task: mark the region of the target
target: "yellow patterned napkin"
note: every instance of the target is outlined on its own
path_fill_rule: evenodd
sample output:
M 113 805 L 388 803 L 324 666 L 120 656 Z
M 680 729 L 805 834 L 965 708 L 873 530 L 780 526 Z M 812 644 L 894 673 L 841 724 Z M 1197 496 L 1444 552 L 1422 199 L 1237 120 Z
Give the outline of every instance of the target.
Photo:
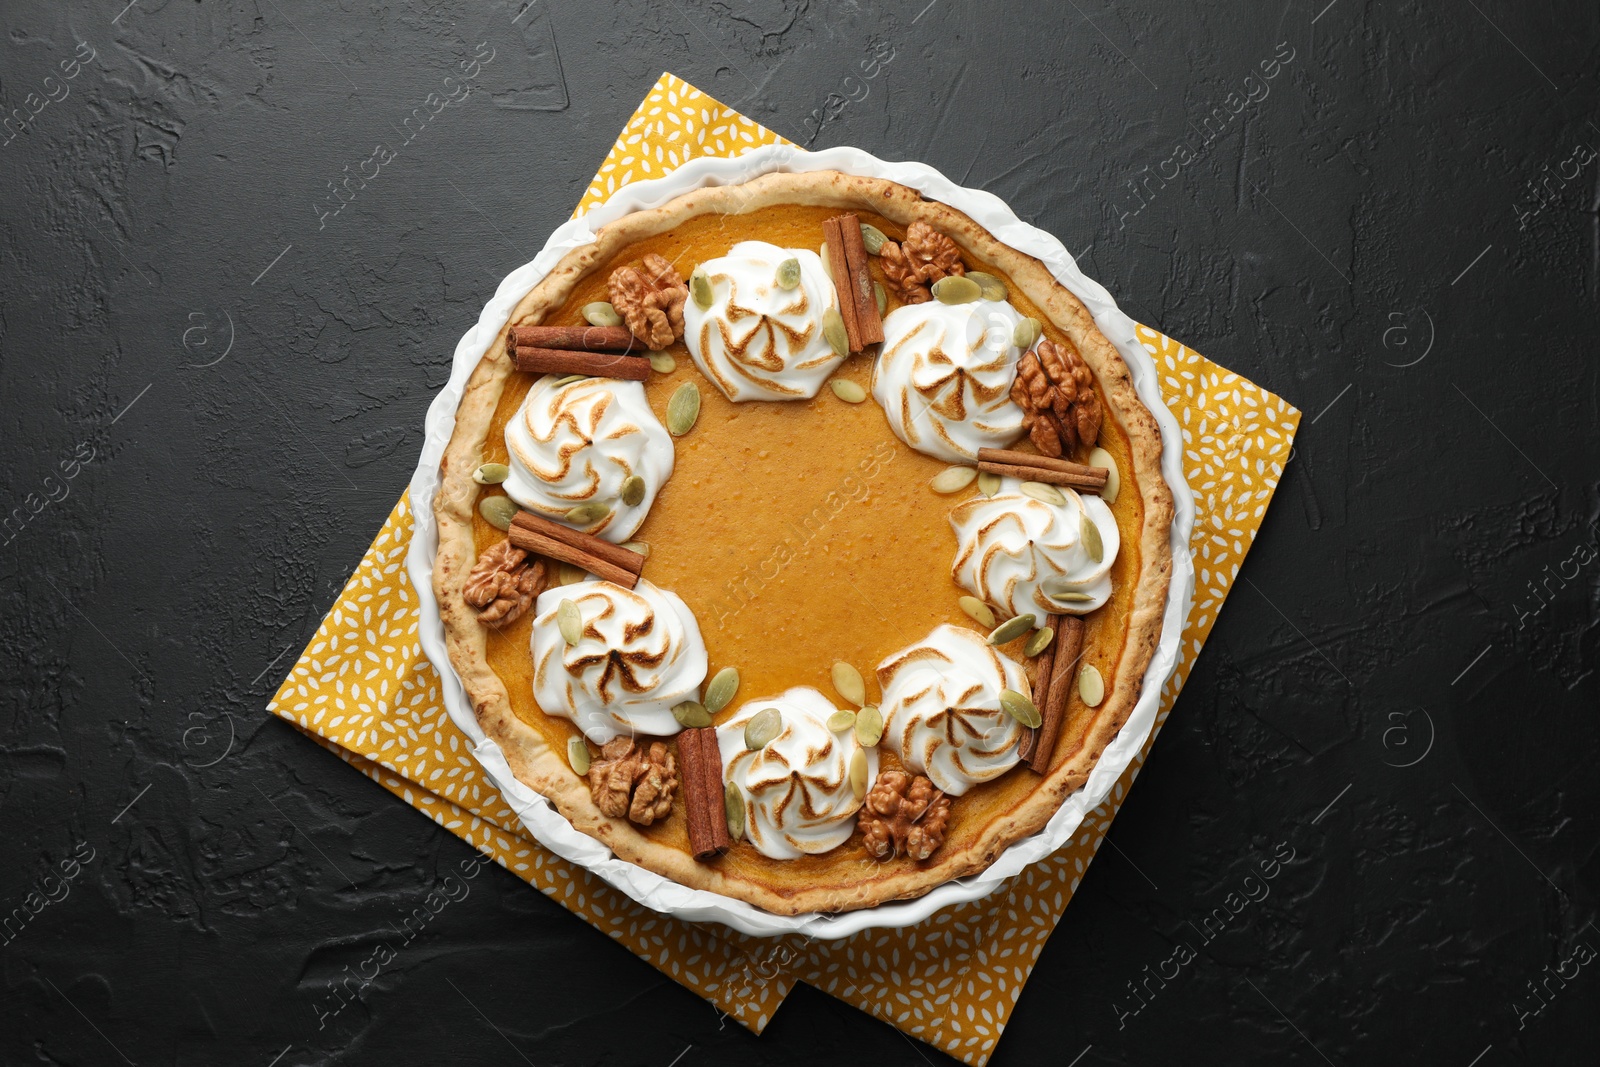
M 1054 930 L 1150 748 L 1148 743 L 1101 807 L 1089 815 L 1073 841 L 989 898 L 943 910 L 911 929 L 867 931 L 843 940 L 759 939 L 658 915 L 634 902 L 581 867 L 574 867 L 531 839 L 470 754 L 468 740 L 449 720 L 439 696 L 439 677 L 417 644 L 418 604 L 403 566 L 414 523 L 408 496 L 401 498 L 341 595 L 268 707 L 368 776 L 758 1034 L 797 980 L 806 982 L 974 1065 L 987 1062 L 1046 940 Z M 1156 361 L 1163 395 L 1183 431 L 1185 471 L 1198 503 L 1193 548 L 1198 585 L 1177 668 L 1164 688 L 1155 728 L 1159 730 L 1208 635 L 1278 483 L 1301 415 L 1294 407 L 1157 332 L 1140 326 L 1137 335 Z M 580 215 L 632 180 L 658 177 L 700 155 L 732 156 L 781 138 L 668 73 L 663 75 L 630 120 L 578 206 Z

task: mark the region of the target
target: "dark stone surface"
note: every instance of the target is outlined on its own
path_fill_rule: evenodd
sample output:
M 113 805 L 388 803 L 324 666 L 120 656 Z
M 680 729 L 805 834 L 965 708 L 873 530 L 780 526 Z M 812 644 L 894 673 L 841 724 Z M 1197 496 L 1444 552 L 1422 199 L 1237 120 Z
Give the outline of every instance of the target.
M 1595 918 L 1600 597 L 1596 342 L 1600 212 L 1595 5 L 1297 3 L 1272 5 L 933 4 L 538 4 L 515 24 L 512 3 L 76 2 L 6 4 L 0 95 L 12 120 L 2 149 L 0 500 L 9 517 L 0 558 L 0 911 L 11 913 L 44 883 L 58 896 L 0 944 L 0 1058 L 6 1063 L 937 1063 L 942 1055 L 814 991 L 799 990 L 758 1040 L 497 867 L 489 870 L 351 1007 L 320 1030 L 314 1004 L 329 979 L 471 850 L 262 710 L 410 475 L 425 405 L 446 377 L 449 353 L 497 282 L 567 216 L 624 119 L 666 68 L 794 139 L 928 161 L 1059 235 L 1132 312 L 1304 409 L 1297 453 L 1234 594 L 1111 837 L 1035 971 L 994 1063 L 1593 1063 L 1600 976 Z M 477 91 L 420 131 L 340 215 L 317 223 L 330 183 L 359 168 L 480 39 L 498 50 Z M 1199 927 L 1279 851 L 1294 858 L 1209 942 Z M 1172 959 L 1183 941 L 1198 954 L 1137 1001 L 1128 987 Z M 870 82 L 844 81 L 882 43 L 896 58 Z M 68 884 L 42 881 L 72 856 L 91 856 Z M 1292 54 L 1260 99 L 1260 63 Z

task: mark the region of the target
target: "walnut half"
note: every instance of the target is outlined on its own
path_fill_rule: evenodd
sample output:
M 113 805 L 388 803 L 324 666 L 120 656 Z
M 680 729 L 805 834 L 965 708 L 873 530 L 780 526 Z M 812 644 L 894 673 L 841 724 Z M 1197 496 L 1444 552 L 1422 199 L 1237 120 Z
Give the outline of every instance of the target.
M 1019 360 L 1010 396 L 1024 411 L 1024 426 L 1041 454 L 1052 457 L 1070 456 L 1094 447 L 1102 419 L 1101 409 L 1093 387 L 1093 374 L 1071 343 L 1059 344 L 1046 339 Z
M 955 241 L 918 219 L 910 224 L 904 242 L 885 241 L 880 250 L 882 267 L 898 298 L 905 304 L 927 303 L 931 298 L 930 284 L 946 277 L 965 275 L 965 268 Z
M 646 750 L 629 737 L 616 737 L 604 745 L 600 756 L 592 760 L 588 775 L 591 794 L 601 813 L 613 818 L 627 818 L 637 824 L 646 826 L 669 815 L 679 780 L 676 758 L 664 742 L 651 742 Z
M 684 308 L 688 293 L 687 285 L 668 260 L 656 253 L 644 256 L 640 266 L 621 266 L 610 275 L 609 288 L 612 305 L 634 335 L 652 349 L 664 349 L 682 337 L 685 329 Z
M 480 622 L 497 628 L 509 625 L 525 613 L 544 585 L 545 564 L 503 539 L 484 551 L 472 568 L 463 587 L 463 599 L 471 606 L 478 609 Z
M 858 821 L 867 851 L 877 859 L 887 859 L 902 853 L 917 861 L 926 860 L 943 844 L 951 806 L 951 800 L 935 787 L 928 778 L 894 770 L 886 770 L 881 773 L 866 797 Z

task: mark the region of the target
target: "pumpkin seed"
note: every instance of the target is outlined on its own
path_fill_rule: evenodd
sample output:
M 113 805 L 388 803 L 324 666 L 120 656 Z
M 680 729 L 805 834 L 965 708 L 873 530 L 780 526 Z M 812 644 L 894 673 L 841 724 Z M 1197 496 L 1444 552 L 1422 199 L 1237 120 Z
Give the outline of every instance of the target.
M 590 376 L 585 374 L 571 374 L 556 378 L 552 384 L 552 388 L 560 388 L 579 381 L 587 380 Z
M 556 619 L 559 631 L 566 644 L 575 645 L 582 639 L 584 628 L 581 612 L 574 601 L 567 599 L 562 599 L 557 606 Z
M 852 756 L 849 771 L 849 777 L 852 793 L 858 801 L 866 795 L 868 784 L 867 779 L 869 767 L 865 748 L 858 748 Z
M 1020 487 L 1022 492 L 1028 496 L 1046 503 L 1058 506 L 1065 506 L 1067 497 L 1056 487 L 1046 483 L 1031 481 L 1024 481 Z
M 579 583 L 585 581 L 589 574 L 581 567 L 568 563 L 561 563 L 558 568 L 558 585 L 565 586 Z
M 1025 352 L 1031 349 L 1042 334 L 1042 323 L 1036 318 L 1029 317 L 1023 319 L 1014 327 L 1013 338 L 1014 346 Z
M 631 507 L 637 506 L 643 501 L 646 494 L 646 485 L 643 478 L 638 475 L 631 475 L 622 482 L 620 493 L 622 503 Z
M 1105 693 L 1105 685 L 1103 677 L 1095 666 L 1091 664 L 1085 664 L 1080 670 L 1078 680 L 1079 694 L 1084 703 L 1090 707 L 1097 707 L 1103 700 Z
M 1002 708 L 1022 725 L 1035 729 L 1041 725 L 1042 718 L 1038 710 L 1028 697 L 1014 690 L 1004 689 L 999 698 Z
M 1092 562 L 1099 563 L 1103 560 L 1104 552 L 1103 540 L 1097 526 L 1086 513 L 1080 514 L 1080 535 L 1085 547 Z
M 634 552 L 646 558 L 650 557 L 651 547 L 649 543 L 644 541 L 629 541 L 623 543 L 621 547 Z
M 584 319 L 592 325 L 602 327 L 615 327 L 623 325 L 623 320 L 611 303 L 602 301 L 586 304 L 581 311 Z
M 830 307 L 824 313 L 822 319 L 823 335 L 835 355 L 842 358 L 848 354 L 848 334 L 840 312 L 836 307 Z
M 781 714 L 777 708 L 769 707 L 755 714 L 746 724 L 744 730 L 744 739 L 748 750 L 758 751 L 778 736 L 782 729 Z
M 965 488 L 973 482 L 977 475 L 976 468 L 963 466 L 951 466 L 942 471 L 929 482 L 930 486 L 936 493 L 947 494 L 953 493 Z
M 867 394 L 861 385 L 848 379 L 835 379 L 830 382 L 832 390 L 838 398 L 848 403 L 855 404 L 862 403 L 866 398 Z
M 1015 616 L 995 628 L 988 637 L 988 643 L 993 646 L 1003 645 L 1017 638 L 1035 627 L 1037 621 L 1035 616 L 1030 613 Z
M 819 248 L 819 256 L 825 273 L 831 282 L 834 280 L 832 274 L 827 242 L 823 241 Z
M 951 275 L 937 281 L 931 288 L 932 296 L 940 302 L 949 305 L 955 305 L 978 301 L 982 295 L 982 290 L 978 283 L 964 276 Z
M 502 531 L 508 530 L 514 517 L 520 509 L 517 503 L 506 496 L 488 496 L 479 503 L 479 514 L 493 526 Z
M 1000 489 L 1002 480 L 1000 475 L 987 472 L 980 472 L 977 478 L 979 489 L 985 497 L 993 497 Z
M 653 351 L 646 354 L 653 370 L 658 373 L 669 374 L 676 370 L 676 360 L 671 354 L 664 351 Z
M 692 272 L 689 282 L 690 291 L 695 304 L 702 309 L 709 309 L 714 301 L 713 287 L 710 279 L 702 267 L 698 267 Z
M 587 775 L 590 767 L 591 757 L 588 747 L 583 738 L 579 737 L 570 737 L 568 743 L 568 758 L 574 772 L 581 777 Z
M 479 484 L 501 484 L 508 478 L 510 470 L 507 464 L 499 463 L 485 463 L 476 469 L 472 476 L 473 480 Z
M 874 296 L 878 312 L 881 318 L 886 312 L 887 308 L 887 295 L 885 287 L 879 282 L 874 281 L 873 285 L 874 291 Z
M 722 669 L 712 679 L 705 692 L 705 710 L 711 714 L 719 712 L 730 703 L 736 694 L 740 683 L 740 675 L 738 669 L 730 666 Z
M 868 704 L 857 713 L 854 728 L 855 737 L 858 743 L 866 747 L 875 747 L 881 739 L 884 731 L 884 719 L 878 708 Z
M 833 686 L 845 699 L 859 706 L 865 704 L 866 691 L 864 681 L 859 671 L 851 664 L 837 660 L 832 667 L 831 673 Z
M 728 783 L 725 788 L 725 817 L 730 838 L 736 842 L 743 839 L 746 826 L 745 804 L 741 793 L 735 785 Z
M 563 517 L 566 522 L 576 527 L 583 527 L 590 526 L 610 515 L 612 510 L 611 505 L 598 501 L 591 501 L 576 506 L 568 510 Z
M 1108 473 L 1106 484 L 1099 493 L 1101 500 L 1109 506 L 1115 503 L 1120 488 L 1120 476 L 1115 461 L 1105 449 L 1097 447 L 1091 451 L 1087 461 L 1089 466 L 1106 469 Z
M 798 259 L 792 257 L 779 264 L 776 274 L 776 281 L 779 287 L 784 290 L 794 290 L 801 282 L 801 268 Z
M 862 223 L 860 229 L 863 243 L 869 255 L 879 255 L 883 245 L 887 238 L 883 232 L 870 224 Z
M 833 713 L 826 722 L 827 729 L 834 734 L 854 727 L 857 717 L 855 712 L 848 710 L 840 710 Z
M 713 723 L 710 710 L 699 702 L 691 701 L 684 701 L 673 706 L 671 711 L 676 721 L 685 728 L 700 728 L 709 726 Z
M 1053 627 L 1045 626 L 1035 631 L 1024 647 L 1024 655 L 1030 658 L 1038 656 L 1048 647 L 1054 639 L 1055 633 Z
M 1041 584 L 1040 589 L 1048 599 L 1060 603 L 1085 603 L 1093 601 L 1093 597 L 1071 587 L 1068 579 L 1064 576 L 1056 576 L 1046 580 Z
M 668 402 L 666 425 L 672 436 L 683 436 L 694 426 L 699 414 L 701 403 L 701 396 L 697 385 L 692 381 L 686 381 L 675 390 Z
M 996 624 L 994 613 L 987 605 L 977 598 L 972 596 L 963 596 L 958 599 L 958 604 L 967 615 L 987 629 L 993 629 Z
M 983 272 L 969 272 L 964 276 L 978 284 L 983 299 L 991 301 L 1005 301 L 1008 296 L 1008 290 L 1000 279 L 990 274 Z

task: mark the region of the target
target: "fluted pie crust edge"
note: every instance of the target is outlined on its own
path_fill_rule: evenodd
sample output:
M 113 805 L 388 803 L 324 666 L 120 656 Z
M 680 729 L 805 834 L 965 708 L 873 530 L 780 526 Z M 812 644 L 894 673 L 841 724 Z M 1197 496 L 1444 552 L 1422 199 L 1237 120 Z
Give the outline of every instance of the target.
M 1036 260 L 999 242 L 967 215 L 888 180 L 827 171 L 766 175 L 741 185 L 700 189 L 651 210 L 636 212 L 600 229 L 596 241 L 572 251 L 518 303 L 509 320 L 526 324 L 563 305 L 574 286 L 631 244 L 701 214 L 741 214 L 780 204 L 809 205 L 876 213 L 903 226 L 920 219 L 954 239 L 967 255 L 999 268 L 1074 343 L 1094 373 L 1105 409 L 1128 437 L 1133 481 L 1142 497 L 1145 518 L 1139 537 L 1141 566 L 1125 623 L 1128 634 L 1112 676 L 1116 682 L 1074 755 L 1056 766 L 1016 804 L 992 818 L 970 846 L 936 855 L 914 869 L 885 865 L 876 873 L 853 861 L 843 885 L 780 888 L 694 860 L 685 850 L 653 841 L 624 819 L 607 818 L 594 805 L 586 782 L 572 771 L 565 756 L 515 715 L 506 687 L 487 661 L 486 632 L 462 596 L 462 586 L 477 556 L 472 524 L 479 487 L 472 478 L 503 390 L 515 370 L 501 344 L 491 344 L 465 385 L 454 430 L 441 462 L 441 484 L 434 505 L 440 536 L 433 574 L 450 659 L 482 730 L 501 747 L 516 778 L 546 797 L 574 827 L 602 842 L 619 857 L 683 885 L 731 897 L 781 915 L 854 910 L 921 895 L 941 884 L 983 870 L 1010 845 L 1041 830 L 1067 797 L 1083 786 L 1102 753 L 1132 713 L 1160 637 L 1172 565 L 1169 539 L 1175 504 L 1161 473 L 1162 442 L 1158 425 L 1135 391 L 1129 369 L 1113 345 L 1099 331 L 1086 307 Z

